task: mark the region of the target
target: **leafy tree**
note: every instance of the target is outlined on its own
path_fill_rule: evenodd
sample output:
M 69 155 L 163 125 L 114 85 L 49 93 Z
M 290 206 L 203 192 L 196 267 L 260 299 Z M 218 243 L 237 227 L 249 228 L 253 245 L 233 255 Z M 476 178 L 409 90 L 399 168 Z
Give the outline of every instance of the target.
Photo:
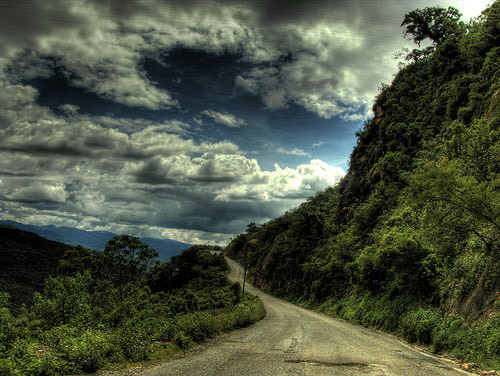
M 415 43 L 420 46 L 421 42 L 429 38 L 435 46 L 441 45 L 447 38 L 453 35 L 459 35 L 465 31 L 463 22 L 458 21 L 462 15 L 456 8 L 450 7 L 446 9 L 439 7 L 427 7 L 422 10 L 417 9 L 406 14 L 401 26 L 406 28 L 405 35 L 411 35 Z
M 218 286 L 226 284 L 225 278 L 223 273 L 228 270 L 227 264 L 222 254 L 212 254 L 203 246 L 192 246 L 180 255 L 172 257 L 170 262 L 160 268 L 167 271 L 164 277 L 173 278 L 167 282 L 175 287 L 185 286 L 188 282 L 195 285 L 197 281 L 201 281 L 205 285 Z M 175 271 L 170 275 L 168 274 L 168 269 Z
M 66 276 L 61 276 L 49 278 L 46 281 L 43 295 L 38 292 L 34 294 L 34 300 L 33 311 L 46 327 L 63 324 L 84 325 L 90 321 L 90 301 L 89 286 L 92 281 L 89 271 L 83 274 L 78 274 L 74 277 Z
M 156 251 L 140 241 L 138 237 L 127 235 L 116 236 L 105 245 L 104 253 L 108 259 L 111 279 L 118 289 L 120 301 L 123 301 L 124 292 L 124 288 L 126 284 L 137 280 L 154 267 L 158 263 L 154 260 L 159 256 Z
M 250 235 L 251 234 L 258 230 L 258 226 L 253 222 L 252 222 L 248 224 L 246 229 L 246 233 Z
M 111 283 L 113 266 L 110 263 L 110 256 L 100 251 L 88 249 L 80 245 L 66 251 L 63 256 L 59 261 L 59 265 L 57 271 L 63 275 L 74 276 L 78 274 L 90 273 L 91 277 L 88 288 L 91 295 L 91 303 L 92 307 L 100 305 L 113 304 L 111 298 L 114 296 L 109 294 Z
M 147 282 L 149 286 L 154 292 L 163 291 L 171 291 L 173 286 L 172 282 L 175 275 L 179 270 L 173 263 L 169 262 L 164 262 L 154 269 L 150 274 Z
M 446 223 L 451 227 L 459 227 L 463 234 L 468 232 L 474 234 L 484 244 L 486 253 L 500 252 L 499 246 L 500 238 L 500 193 L 498 189 L 500 181 L 496 180 L 493 185 L 485 181 L 479 181 L 474 177 L 464 173 L 463 162 L 458 160 L 449 161 L 445 158 L 437 162 L 428 162 L 416 173 L 411 186 L 415 196 L 423 206 L 427 207 L 427 218 L 431 219 L 433 223 Z
M 67 275 L 73 275 L 77 273 L 82 273 L 87 270 L 90 271 L 94 279 L 103 279 L 107 277 L 106 273 L 107 265 L 107 258 L 105 254 L 99 251 L 86 248 L 80 245 L 79 246 L 67 250 L 59 261 L 58 272 Z

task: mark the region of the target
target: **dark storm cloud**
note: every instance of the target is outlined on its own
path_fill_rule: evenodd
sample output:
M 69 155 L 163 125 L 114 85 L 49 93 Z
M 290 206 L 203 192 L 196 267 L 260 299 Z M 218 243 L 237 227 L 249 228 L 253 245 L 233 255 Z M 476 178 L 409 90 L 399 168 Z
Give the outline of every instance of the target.
M 47 67 L 46 61 L 57 61 L 57 69 L 69 79 L 72 85 L 84 88 L 105 98 L 130 106 L 149 108 L 155 110 L 179 106 L 166 90 L 157 89 L 140 69 L 140 64 L 144 56 L 139 50 L 143 49 L 144 41 L 139 34 L 125 33 L 120 30 L 120 20 L 110 18 L 108 9 L 88 2 L 73 3 L 64 1 L 52 1 L 48 2 L 35 1 L 31 2 L 3 2 L 0 14 L 0 38 L 2 48 L 0 52 L 0 63 L 7 74 L 5 79 L 9 81 L 23 81 L 40 77 L 48 77 L 52 72 Z M 34 58 L 37 54 L 39 62 Z
M 12 81 L 17 81 L 28 80 L 36 78 L 48 78 L 52 76 L 56 68 L 57 62 L 53 59 L 41 55 L 36 51 L 32 49 L 25 49 L 27 50 L 22 50 L 16 54 L 8 64 L 6 64 L 5 71 L 5 75 Z
M 208 152 L 224 154 L 229 153 L 238 153 L 239 149 L 235 144 L 225 141 L 209 143 L 205 142 L 198 143 L 169 131 L 173 124 L 176 129 L 178 121 L 165 124 L 148 124 L 139 131 L 134 132 L 130 135 L 114 128 L 105 128 L 98 124 L 103 118 L 94 119 L 90 117 L 62 118 L 46 114 L 45 118 L 18 123 L 14 122 L 4 129 L 0 129 L 0 149 L 15 152 L 22 152 L 35 155 L 49 154 L 54 155 L 91 158 L 95 159 L 108 158 L 144 159 L 156 156 L 171 156 L 181 153 L 203 153 Z M 43 111 L 31 103 L 24 103 L 24 107 L 15 100 L 14 107 L 20 109 L 26 112 L 38 114 Z
M 68 12 L 73 3 L 62 0 L 48 0 L 44 1 L 30 0 L 19 0 L 13 1 L 5 0 L 0 2 L 0 54 L 5 52 L 6 47 L 13 46 L 20 46 L 36 48 L 41 35 L 45 35 L 62 32 L 66 30 L 86 25 L 85 18 Z
M 264 202 L 252 201 L 230 201 L 226 202 L 215 200 L 213 193 L 202 189 L 166 187 L 155 190 L 156 197 L 164 197 L 166 205 L 162 205 L 163 201 L 159 199 L 159 207 L 151 221 L 154 225 L 172 228 L 200 230 L 210 232 L 232 234 L 236 233 L 250 221 L 260 222 L 278 216 L 289 203 L 285 202 L 269 204 Z M 177 205 L 172 205 L 172 201 L 176 201 Z
M 13 200 L 23 202 L 32 202 L 36 203 L 43 202 L 64 202 L 66 199 L 66 194 L 63 188 L 59 188 L 49 187 L 39 184 L 41 185 L 36 185 L 20 188 L 12 193 L 10 197 Z
M 259 23 L 266 25 L 273 25 L 301 23 L 305 20 L 312 23 L 323 18 L 327 15 L 336 14 L 340 17 L 344 12 L 350 12 L 371 14 L 374 19 L 378 12 L 373 14 L 374 9 L 383 12 L 385 8 L 393 6 L 395 2 L 391 1 L 355 0 L 348 1 L 342 0 L 296 0 L 292 1 L 284 0 L 172 0 L 168 1 L 160 0 L 147 3 L 135 0 L 116 0 L 98 1 L 91 1 L 101 8 L 106 9 L 117 19 L 125 19 L 142 14 L 150 16 L 155 16 L 154 10 L 165 5 L 174 11 L 180 12 L 184 11 L 193 12 L 201 9 L 205 12 L 219 13 L 223 8 L 232 7 L 239 9 L 251 9 Z
M 84 2 L 72 7 L 67 6 L 53 12 L 66 15 L 69 20 L 85 18 L 79 22 L 75 21 L 71 30 L 60 29 L 59 24 L 67 25 L 55 16 L 53 29 L 38 29 L 37 38 L 44 41 L 37 49 L 40 56 L 51 56 L 57 59 L 58 69 L 70 78 L 73 85 L 84 88 L 108 99 L 130 106 L 147 108 L 155 110 L 178 106 L 177 100 L 170 95 L 169 88 L 157 88 L 140 68 L 142 59 L 149 55 L 154 57 L 177 46 L 201 50 L 216 54 L 228 52 L 241 54 L 248 62 L 272 64 L 277 69 L 275 73 L 257 68 L 253 71 L 260 75 L 260 79 L 243 74 L 246 84 L 255 87 L 254 93 L 260 95 L 268 109 L 284 108 L 287 103 L 296 103 L 323 117 L 330 117 L 339 114 L 350 116 L 356 111 L 366 111 L 366 106 L 376 92 L 379 79 L 353 79 L 367 70 L 359 67 L 366 62 L 367 47 L 377 48 L 387 32 L 393 32 L 400 22 L 384 22 L 392 17 L 397 6 L 394 2 L 383 3 L 363 0 L 350 1 L 286 2 L 276 1 L 202 1 L 174 2 L 170 1 L 142 2 L 130 1 Z M 26 68 L 26 52 L 11 61 L 11 78 L 26 79 L 49 74 L 46 64 L 33 61 Z M 23 13 L 11 3 L 8 7 L 11 12 Z M 243 124 L 224 120 L 224 125 Z M 374 15 L 379 18 L 376 23 L 369 21 Z M 11 43 L 19 49 L 23 44 Z M 378 82 L 367 87 L 367 82 Z M 52 4 L 44 6 L 49 10 Z
M 171 176 L 175 174 L 170 174 L 168 167 L 163 166 L 161 158 L 154 158 L 146 162 L 135 171 L 134 170 L 133 175 L 139 183 L 152 184 L 150 185 L 163 184 L 175 184 L 180 183 L 179 178 L 181 177 L 179 173 L 177 176 Z
M 352 15 L 359 15 L 361 20 L 361 15 L 366 12 L 371 11 L 376 13 L 371 13 L 371 17 L 376 18 L 378 14 L 377 10 L 382 10 L 395 2 L 385 1 L 361 0 L 353 0 L 349 1 L 339 0 L 299 0 L 295 1 L 277 0 L 261 0 L 253 1 L 249 0 L 241 2 L 253 8 L 259 16 L 258 18 L 261 23 L 267 26 L 273 26 L 285 24 L 293 24 L 305 22 L 309 23 L 313 23 L 320 19 L 329 18 L 333 16 L 340 18 L 347 14 Z

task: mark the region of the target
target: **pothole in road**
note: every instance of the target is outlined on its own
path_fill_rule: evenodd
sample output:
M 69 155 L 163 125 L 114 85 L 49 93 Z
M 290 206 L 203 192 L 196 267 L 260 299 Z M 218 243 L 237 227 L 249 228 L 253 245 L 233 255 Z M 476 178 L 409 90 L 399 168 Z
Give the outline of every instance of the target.
M 332 362 L 315 360 L 299 359 L 288 359 L 284 362 L 291 363 L 303 363 L 320 366 L 333 367 L 349 367 L 362 368 L 367 367 L 370 365 L 365 363 L 351 362 Z

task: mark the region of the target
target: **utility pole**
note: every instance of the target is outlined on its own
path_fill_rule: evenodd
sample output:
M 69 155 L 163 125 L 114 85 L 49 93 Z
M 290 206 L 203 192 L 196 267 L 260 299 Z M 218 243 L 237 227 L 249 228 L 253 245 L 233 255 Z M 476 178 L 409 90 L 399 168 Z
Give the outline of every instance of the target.
M 244 270 L 243 284 L 242 289 L 242 295 L 244 295 L 245 289 L 245 285 L 246 277 L 247 269 L 248 265 L 246 264 L 245 263 Z

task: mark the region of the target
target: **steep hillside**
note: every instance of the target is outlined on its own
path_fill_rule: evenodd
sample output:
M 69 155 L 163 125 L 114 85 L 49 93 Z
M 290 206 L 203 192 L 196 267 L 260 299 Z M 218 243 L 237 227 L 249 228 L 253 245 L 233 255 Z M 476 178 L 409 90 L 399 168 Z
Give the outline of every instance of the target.
M 72 247 L 65 244 L 46 239 L 33 233 L 11 228 L 0 227 L 0 270 L 0 290 L 9 293 L 12 303 L 16 307 L 23 303 L 28 304 L 31 302 L 34 292 L 43 290 L 45 279 L 56 274 L 59 262 L 65 251 Z
M 249 226 L 247 232 L 238 236 L 226 249 L 228 255 L 251 265 L 251 276 L 256 284 L 276 294 L 304 302 L 319 309 L 370 325 L 400 332 L 410 339 L 432 344 L 435 350 L 449 349 L 462 358 L 479 360 L 500 358 L 500 317 L 498 313 L 500 292 L 500 6 L 498 0 L 473 22 L 464 23 L 455 9 L 429 8 L 410 12 L 402 22 L 407 34 L 419 47 L 406 53 L 406 62 L 390 85 L 383 86 L 373 106 L 374 116 L 357 135 L 358 142 L 352 153 L 348 173 L 338 186 L 330 188 L 279 218 L 259 226 Z M 420 47 L 421 41 L 428 41 L 428 47 Z

